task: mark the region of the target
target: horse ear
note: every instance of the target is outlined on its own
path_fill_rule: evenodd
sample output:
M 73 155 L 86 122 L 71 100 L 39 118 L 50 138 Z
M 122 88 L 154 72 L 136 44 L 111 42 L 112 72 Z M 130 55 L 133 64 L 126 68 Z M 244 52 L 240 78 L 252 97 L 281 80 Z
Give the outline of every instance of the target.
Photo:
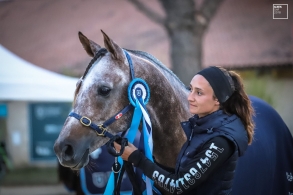
M 86 50 L 87 54 L 91 56 L 92 57 L 94 57 L 97 52 L 101 49 L 101 46 L 89 39 L 84 35 L 80 32 L 78 34 L 80 41 L 82 44 L 84 49 Z
M 102 33 L 104 37 L 104 43 L 105 47 L 114 57 L 114 58 L 119 60 L 124 61 L 124 53 L 121 47 L 120 47 L 113 41 L 109 38 L 107 34 L 102 31 L 104 30 L 101 30 Z

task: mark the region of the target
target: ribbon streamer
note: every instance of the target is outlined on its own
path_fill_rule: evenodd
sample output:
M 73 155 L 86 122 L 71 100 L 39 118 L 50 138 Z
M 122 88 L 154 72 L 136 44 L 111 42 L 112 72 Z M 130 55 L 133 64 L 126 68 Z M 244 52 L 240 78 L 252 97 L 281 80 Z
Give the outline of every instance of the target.
M 131 104 L 135 107 L 131 125 L 127 134 L 127 138 L 129 142 L 133 143 L 140 123 L 142 119 L 143 130 L 142 128 L 143 133 L 144 143 L 144 152 L 147 158 L 153 162 L 153 158 L 152 154 L 153 150 L 152 129 L 151 121 L 149 115 L 145 106 L 148 101 L 150 96 L 149 94 L 149 90 L 148 86 L 145 81 L 139 78 L 135 78 L 129 85 L 128 90 L 128 94 Z M 112 194 L 114 187 L 114 176 L 113 172 L 112 172 L 108 181 L 104 195 Z M 143 176 L 145 178 L 146 190 L 142 193 L 148 195 L 152 195 L 153 182 L 150 178 Z M 122 166 L 123 160 L 118 156 L 118 161 Z

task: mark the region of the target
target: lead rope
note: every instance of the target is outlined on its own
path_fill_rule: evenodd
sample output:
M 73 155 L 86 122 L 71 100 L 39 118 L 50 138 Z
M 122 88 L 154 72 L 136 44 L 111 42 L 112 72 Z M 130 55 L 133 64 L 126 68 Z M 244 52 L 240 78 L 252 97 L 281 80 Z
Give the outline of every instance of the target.
M 124 167 L 124 163 L 121 167 L 121 165 L 118 161 L 118 155 L 119 157 L 122 153 L 123 154 L 125 148 L 128 144 L 128 142 L 127 138 L 123 138 L 117 135 L 116 135 L 107 142 L 107 149 L 110 154 L 114 156 L 114 162 L 112 166 L 112 172 L 114 176 L 114 182 L 113 187 L 114 187 L 113 191 L 113 195 L 120 195 L 120 191 L 121 181 L 125 170 Z M 121 145 L 121 149 L 120 152 L 117 152 L 114 147 L 114 142 L 116 142 Z
M 134 172 L 132 164 L 130 162 L 124 161 L 122 167 L 121 165 L 118 161 L 118 155 L 119 157 L 123 153 L 125 148 L 128 144 L 128 142 L 127 138 L 123 138 L 119 136 L 113 136 L 115 137 L 111 138 L 107 144 L 107 148 L 108 152 L 112 155 L 115 156 L 115 160 L 112 166 L 112 171 L 114 175 L 114 187 L 113 194 L 116 195 L 120 195 L 121 182 L 122 182 L 124 172 L 126 171 L 131 183 L 132 183 L 134 195 L 141 195 L 142 193 L 139 187 L 139 185 L 136 179 L 135 178 L 135 172 Z M 114 142 L 116 142 L 121 145 L 121 149 L 119 153 L 114 149 Z
M 121 173 L 120 174 L 123 175 L 121 165 L 118 161 L 117 157 L 115 157 L 115 160 L 113 165 L 112 166 L 112 170 L 114 174 L 114 185 L 115 183 L 114 190 L 114 195 L 120 195 L 120 186 L 118 185 L 119 173 L 121 170 Z
M 136 180 L 135 174 L 132 163 L 128 162 L 129 161 L 124 161 L 124 166 L 123 166 L 125 169 L 129 178 L 130 182 L 132 183 L 133 189 L 133 194 L 136 195 L 141 195 L 142 193 L 142 192 L 139 186 L 140 186 L 137 179 Z M 118 181 L 120 181 L 121 184 L 122 179 Z M 120 183 L 119 185 L 121 185 Z

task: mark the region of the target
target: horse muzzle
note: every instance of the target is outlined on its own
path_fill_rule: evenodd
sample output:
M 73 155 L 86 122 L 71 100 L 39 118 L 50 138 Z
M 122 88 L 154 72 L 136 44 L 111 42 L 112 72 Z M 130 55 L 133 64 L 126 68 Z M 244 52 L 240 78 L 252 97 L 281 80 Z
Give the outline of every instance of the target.
M 55 153 L 58 158 L 59 161 L 62 166 L 69 167 L 72 169 L 76 169 L 77 170 L 87 165 L 89 161 L 89 148 L 82 147 L 81 145 L 71 143 L 67 141 L 60 141 L 57 139 L 54 145 L 54 149 Z

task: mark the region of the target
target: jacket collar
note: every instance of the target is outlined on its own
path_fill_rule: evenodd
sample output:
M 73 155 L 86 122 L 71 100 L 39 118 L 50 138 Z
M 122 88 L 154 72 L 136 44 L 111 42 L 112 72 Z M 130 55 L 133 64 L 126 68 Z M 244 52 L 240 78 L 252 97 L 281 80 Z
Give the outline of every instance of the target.
M 216 128 L 222 126 L 224 121 L 228 119 L 229 117 L 228 115 L 223 112 L 223 110 L 218 110 L 216 111 L 203 117 L 199 118 L 198 115 L 195 115 L 189 119 L 190 125 L 191 123 L 191 127 L 195 132 L 196 133 L 205 133 L 209 130 L 211 130 L 214 128 Z

